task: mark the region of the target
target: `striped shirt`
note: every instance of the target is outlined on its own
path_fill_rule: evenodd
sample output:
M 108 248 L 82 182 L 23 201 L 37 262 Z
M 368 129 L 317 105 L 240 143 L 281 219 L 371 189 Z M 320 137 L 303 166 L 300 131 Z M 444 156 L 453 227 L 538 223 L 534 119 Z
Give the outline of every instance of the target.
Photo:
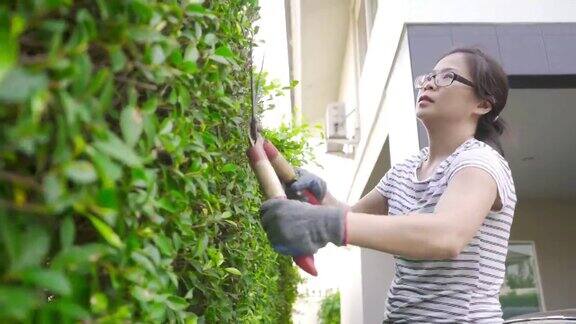
M 386 303 L 385 318 L 390 322 L 459 323 L 502 323 L 502 313 L 499 301 L 499 292 L 505 276 L 505 265 L 510 229 L 516 204 L 516 197 L 513 179 L 507 161 L 493 148 L 481 141 L 471 138 L 463 143 L 448 157 L 440 164 L 428 179 L 418 180 L 416 174 L 422 163 L 428 158 L 429 148 L 425 147 L 418 153 L 400 163 L 394 165 L 385 175 L 376 187 L 379 192 L 388 199 L 388 215 L 402 215 L 410 213 L 433 213 L 436 204 L 456 172 L 466 167 L 475 167 L 483 169 L 495 179 L 503 207 L 497 211 L 490 211 L 473 238 L 456 258 L 444 260 L 413 260 L 395 255 L 395 275 L 390 287 Z

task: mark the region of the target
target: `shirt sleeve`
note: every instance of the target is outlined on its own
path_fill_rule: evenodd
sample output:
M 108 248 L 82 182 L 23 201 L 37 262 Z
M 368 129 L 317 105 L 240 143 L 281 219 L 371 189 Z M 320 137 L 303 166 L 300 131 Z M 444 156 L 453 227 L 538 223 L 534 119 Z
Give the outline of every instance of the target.
M 383 196 L 389 199 L 390 199 L 390 191 L 391 193 L 390 186 L 390 181 L 389 177 L 392 172 L 393 168 L 390 168 L 381 179 L 377 185 L 376 188 L 379 193 Z
M 461 152 L 452 162 L 448 172 L 448 183 L 452 179 L 457 172 L 468 167 L 474 167 L 479 168 L 487 172 L 495 181 L 497 185 L 498 194 L 501 200 L 503 208 L 506 206 L 514 205 L 516 199 L 515 196 L 513 180 L 508 164 L 505 159 L 492 149 L 488 147 L 480 147 L 482 148 L 473 149 Z

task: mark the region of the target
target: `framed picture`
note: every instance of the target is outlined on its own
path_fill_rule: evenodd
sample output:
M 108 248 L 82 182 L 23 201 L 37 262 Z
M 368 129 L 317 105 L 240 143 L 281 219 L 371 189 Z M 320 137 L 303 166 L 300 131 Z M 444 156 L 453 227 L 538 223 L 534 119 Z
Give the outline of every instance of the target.
M 504 319 L 523 314 L 545 311 L 539 270 L 534 242 L 518 241 L 509 242 L 508 254 L 506 260 L 506 273 L 504 282 L 500 292 L 500 300 Z

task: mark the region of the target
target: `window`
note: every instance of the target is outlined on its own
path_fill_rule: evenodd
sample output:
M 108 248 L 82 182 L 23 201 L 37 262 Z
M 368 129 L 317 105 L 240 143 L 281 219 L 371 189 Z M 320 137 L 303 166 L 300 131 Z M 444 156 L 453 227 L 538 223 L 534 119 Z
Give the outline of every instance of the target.
M 355 10 L 353 10 L 354 15 L 353 15 L 355 23 L 355 36 L 356 42 L 359 71 L 361 71 L 363 66 L 369 39 L 378 7 L 378 0 L 355 0 Z
M 544 311 L 541 285 L 536 256 L 535 247 L 533 242 L 510 242 L 506 262 L 506 273 L 504 283 L 500 292 L 500 300 L 503 312 L 504 319 L 523 314 Z

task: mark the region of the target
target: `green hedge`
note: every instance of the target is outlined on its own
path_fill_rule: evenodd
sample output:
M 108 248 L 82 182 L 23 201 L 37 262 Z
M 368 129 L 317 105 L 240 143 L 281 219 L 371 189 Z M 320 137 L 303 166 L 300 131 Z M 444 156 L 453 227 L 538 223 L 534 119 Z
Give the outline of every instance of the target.
M 219 323 L 242 322 L 288 323 L 299 277 L 289 258 L 277 255 L 269 246 L 257 216 L 262 196 L 245 156 L 249 107 L 248 58 L 252 22 L 258 18 L 258 0 L 175 1 L 117 0 L 9 0 L 0 4 L 0 261 L 0 321 L 73 323 L 79 320 L 97 320 L 103 322 L 198 322 Z M 307 149 L 304 127 L 265 132 L 295 165 L 301 164 Z M 268 93 L 279 90 L 267 83 Z
M 511 292 L 505 295 L 500 295 L 499 299 L 501 304 L 503 308 L 510 307 L 534 307 L 538 308 L 540 304 L 537 293 L 533 292 L 524 294 L 517 294 L 513 289 Z
M 340 293 L 336 292 L 325 296 L 321 303 L 320 308 L 318 312 L 318 317 L 319 323 L 324 324 L 338 324 L 341 322 L 340 317 L 340 311 L 341 307 L 340 302 Z

